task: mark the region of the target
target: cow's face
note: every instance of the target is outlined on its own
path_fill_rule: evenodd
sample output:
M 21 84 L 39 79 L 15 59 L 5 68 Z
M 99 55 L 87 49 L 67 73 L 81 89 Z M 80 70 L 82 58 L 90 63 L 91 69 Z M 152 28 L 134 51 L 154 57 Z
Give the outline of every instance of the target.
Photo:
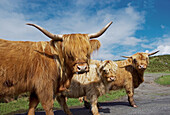
M 140 71 L 144 71 L 146 69 L 149 62 L 149 58 L 147 54 L 148 53 L 137 53 L 133 55 L 132 56 L 132 63 L 133 67 Z
M 102 62 L 101 63 L 99 67 L 99 72 L 104 80 L 108 82 L 111 82 L 116 80 L 116 76 L 117 64 L 115 62 L 108 60 L 106 60 Z
M 87 34 L 71 34 L 67 35 L 64 35 L 63 38 L 64 38 L 63 43 L 63 53 L 65 61 L 66 64 L 71 68 L 73 73 L 77 73 L 88 72 L 89 70 L 89 66 L 90 56 L 93 51 L 99 49 L 100 45 L 100 42 L 97 40 L 90 40 Z
M 137 53 L 129 57 L 127 56 L 122 56 L 128 58 L 129 58 L 130 61 L 132 65 L 136 70 L 140 71 L 144 71 L 147 67 L 149 63 L 149 56 L 154 54 L 158 52 L 157 50 L 156 52 L 152 53 L 146 53 L 140 52 L 142 53 Z
M 76 72 L 80 73 L 87 72 L 89 69 L 88 65 L 89 63 L 90 55 L 93 51 L 94 50 L 98 49 L 100 46 L 100 42 L 96 40 L 91 40 L 89 39 L 96 38 L 102 35 L 112 23 L 113 22 L 109 22 L 103 29 L 102 28 L 99 32 L 91 34 L 65 34 L 63 35 L 53 34 L 49 32 L 43 28 L 37 25 L 28 23 L 27 25 L 30 25 L 35 27 L 45 34 L 47 36 L 57 43 L 58 41 L 61 45 L 61 49 L 62 55 L 64 58 L 64 59 L 60 61 L 62 61 L 64 60 L 65 65 L 70 67 L 68 68 L 71 69 L 73 73 L 77 73 Z M 54 46 L 56 46 L 55 44 Z

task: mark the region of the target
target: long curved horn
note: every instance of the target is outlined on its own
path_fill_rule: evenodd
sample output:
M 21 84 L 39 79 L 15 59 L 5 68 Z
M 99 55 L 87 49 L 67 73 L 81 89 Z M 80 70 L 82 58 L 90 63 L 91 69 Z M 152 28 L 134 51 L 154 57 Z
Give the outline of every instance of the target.
M 88 35 L 90 39 L 92 38 L 96 38 L 102 35 L 108 28 L 112 23 L 112 21 L 105 26 L 105 27 L 98 32 L 97 33 L 89 34 Z
M 62 40 L 62 36 L 64 35 L 61 35 L 53 34 L 49 32 L 43 28 L 35 24 L 27 23 L 25 24 L 28 25 L 33 26 L 38 29 L 43 33 L 50 38 L 54 40 Z
M 122 56 L 120 57 L 129 58 L 133 58 L 130 56 Z
M 156 54 L 158 52 L 159 52 L 159 50 L 152 53 L 148 53 L 148 56 Z

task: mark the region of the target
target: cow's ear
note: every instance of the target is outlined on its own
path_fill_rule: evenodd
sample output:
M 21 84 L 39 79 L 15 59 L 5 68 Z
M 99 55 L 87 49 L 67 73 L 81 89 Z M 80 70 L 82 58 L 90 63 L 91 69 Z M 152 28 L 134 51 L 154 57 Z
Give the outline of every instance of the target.
M 55 42 L 57 41 L 53 40 L 50 40 L 50 45 L 53 47 L 55 47 Z
M 91 46 L 92 51 L 90 52 L 92 52 L 99 49 L 101 45 L 100 41 L 98 40 L 92 39 L 94 40 L 91 40 L 89 41 Z

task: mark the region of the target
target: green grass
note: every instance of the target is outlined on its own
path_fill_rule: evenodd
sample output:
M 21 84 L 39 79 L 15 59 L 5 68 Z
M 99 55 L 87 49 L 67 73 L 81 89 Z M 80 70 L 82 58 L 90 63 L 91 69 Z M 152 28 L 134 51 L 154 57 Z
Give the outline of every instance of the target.
M 156 83 L 163 85 L 170 85 L 170 75 L 164 75 L 166 76 L 162 76 L 155 80 Z
M 28 98 L 26 97 L 22 97 L 24 98 L 18 98 L 20 99 L 7 103 L 0 103 L 0 115 L 8 114 L 10 115 L 12 112 L 12 114 L 22 112 L 22 113 L 27 112 L 29 107 L 27 106 L 29 105 Z M 115 91 L 112 91 L 109 93 L 100 97 L 99 97 L 98 101 L 100 102 L 111 101 L 115 99 L 120 98 L 120 97 L 125 95 L 126 94 L 124 90 L 119 90 Z M 67 104 L 69 107 L 78 106 L 84 106 L 82 105 L 84 104 L 79 102 L 78 98 L 70 98 L 67 100 Z M 56 108 L 60 108 L 60 107 L 57 101 L 55 101 L 54 104 L 54 111 Z M 41 105 L 40 103 L 37 107 L 38 112 L 39 110 L 43 110 L 43 109 Z
M 27 110 L 28 108 L 28 99 L 26 98 L 20 98 L 20 99 L 7 103 L 0 103 L 0 115 L 6 114 L 12 112 L 19 110 Z
M 153 72 L 151 73 L 156 72 L 160 72 L 169 73 L 170 71 L 170 55 L 159 55 L 161 56 L 156 56 L 150 57 L 149 65 L 148 66 L 146 72 Z
M 112 101 L 112 100 L 120 98 L 122 96 L 126 95 L 126 93 L 124 89 L 120 90 L 114 91 L 111 91 L 108 93 L 100 97 L 99 97 L 98 101 L 101 102 Z

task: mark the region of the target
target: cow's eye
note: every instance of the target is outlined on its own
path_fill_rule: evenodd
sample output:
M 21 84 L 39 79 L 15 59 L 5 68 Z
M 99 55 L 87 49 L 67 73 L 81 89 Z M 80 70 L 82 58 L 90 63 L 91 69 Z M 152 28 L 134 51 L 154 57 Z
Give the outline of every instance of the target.
M 134 58 L 133 61 L 136 65 L 137 62 L 136 58 L 135 60 Z
M 107 70 L 103 70 L 103 71 L 106 75 L 108 73 Z
M 86 55 L 87 58 L 91 58 L 90 57 L 89 53 L 88 55 Z

